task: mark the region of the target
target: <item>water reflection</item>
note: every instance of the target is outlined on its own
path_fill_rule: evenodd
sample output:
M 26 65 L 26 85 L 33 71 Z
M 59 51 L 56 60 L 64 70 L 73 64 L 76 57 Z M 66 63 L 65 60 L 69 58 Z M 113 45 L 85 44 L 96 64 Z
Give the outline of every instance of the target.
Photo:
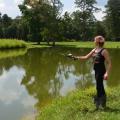
M 82 74 L 76 74 L 76 69 L 74 65 L 71 65 L 65 66 L 60 63 L 59 64 L 56 72 L 55 79 L 61 83 L 62 84 L 60 90 L 59 89 L 59 94 L 56 95 L 60 95 L 65 96 L 68 92 L 77 88 L 80 88 L 85 87 L 89 79 L 87 79 L 92 77 L 90 73 L 85 73 L 84 75 Z M 54 87 L 53 83 L 54 83 L 53 81 L 55 80 L 51 80 L 50 83 L 51 83 L 50 92 L 50 93 L 54 93 Z
M 79 55 L 77 54 L 82 55 L 87 53 L 91 50 L 89 49 L 75 49 L 51 48 L 48 48 L 44 49 L 30 49 L 25 55 L 16 57 L 13 58 L 13 57 L 5 59 L 0 59 L 0 119 L 3 120 L 20 120 L 29 116 L 34 120 L 34 116 L 36 112 L 37 108 L 39 111 L 43 105 L 44 106 L 49 103 L 56 97 L 60 96 L 64 96 L 69 92 L 77 88 L 87 88 L 90 86 L 94 86 L 95 82 L 93 69 L 91 60 L 85 62 L 75 61 L 72 60 L 64 57 L 60 54 L 63 53 L 71 52 L 74 54 Z M 106 85 L 111 86 L 115 86 L 119 85 L 120 81 L 119 82 L 120 77 L 119 70 L 119 60 L 120 56 L 119 54 L 120 50 L 110 50 L 110 53 L 113 65 L 112 70 L 110 78 L 107 82 Z
M 0 77 L 0 119 L 3 120 L 18 120 L 22 119 L 21 117 L 26 115 L 27 114 L 33 113 L 34 108 L 33 108 L 36 101 L 33 97 L 29 96 L 24 86 L 21 86 L 20 84 L 22 80 L 25 75 L 25 70 L 22 68 L 16 67 L 18 66 L 14 66 L 7 70 L 3 68 L 2 71 L 2 75 Z
M 0 59 L 9 58 L 10 57 L 14 57 L 18 56 L 23 55 L 27 52 L 27 49 L 25 48 L 21 48 L 23 49 L 16 49 L 8 50 L 10 49 L 6 50 L 2 50 L 2 52 L 0 49 Z
M 24 77 L 22 81 L 22 85 L 26 85 L 25 86 L 28 91 L 29 95 L 31 95 L 38 100 L 38 102 L 35 106 L 39 107 L 43 106 L 50 102 L 53 98 L 60 96 L 64 96 L 70 91 L 76 88 L 84 88 L 93 85 L 93 81 L 91 72 L 92 68 L 91 62 L 89 61 L 82 63 L 77 61 L 73 61 L 64 57 L 57 53 L 61 53 L 63 51 L 60 49 L 45 49 L 47 50 L 41 49 L 32 49 L 23 57 L 21 57 L 21 60 L 28 64 L 23 64 L 23 68 L 24 67 L 26 71 L 26 75 Z M 73 49 L 72 52 L 76 52 L 77 51 Z M 67 49 L 63 52 L 67 52 L 68 51 Z M 78 53 L 82 51 L 81 50 L 79 51 L 78 49 Z M 83 49 L 82 52 L 84 52 Z

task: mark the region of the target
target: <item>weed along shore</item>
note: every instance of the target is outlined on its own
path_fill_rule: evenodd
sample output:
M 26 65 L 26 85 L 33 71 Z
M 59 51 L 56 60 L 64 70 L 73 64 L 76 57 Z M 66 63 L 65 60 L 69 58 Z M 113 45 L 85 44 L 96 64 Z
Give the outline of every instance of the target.
M 120 91 L 119 93 L 120 87 L 116 87 L 114 88 L 107 88 L 108 101 L 107 104 L 108 107 L 105 110 L 101 109 L 97 111 L 95 110 L 95 106 L 92 98 L 94 94 L 95 96 L 95 90 L 94 88 L 90 88 L 83 90 L 77 90 L 72 92 L 65 97 L 60 98 L 53 100 L 53 102 L 47 106 L 43 108 L 42 109 L 39 114 L 37 118 L 37 120 L 120 120 Z

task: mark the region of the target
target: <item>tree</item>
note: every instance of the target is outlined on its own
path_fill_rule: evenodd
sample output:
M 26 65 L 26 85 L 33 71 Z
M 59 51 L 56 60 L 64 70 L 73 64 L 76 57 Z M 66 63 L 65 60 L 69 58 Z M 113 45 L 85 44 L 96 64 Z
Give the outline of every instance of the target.
M 73 21 L 70 14 L 71 13 L 65 12 L 63 16 L 62 16 L 60 21 L 59 24 L 59 31 L 61 35 L 61 37 L 62 35 L 64 40 L 67 39 L 69 40 L 74 38 L 74 33 L 75 31 L 73 29 Z
M 2 14 L 0 12 L 0 38 L 3 38 L 3 34 L 2 27 L 3 26 L 2 23 L 2 15 L 1 17 Z
M 21 5 L 19 5 L 19 7 L 23 15 L 23 18 L 26 22 L 27 25 L 28 23 L 29 29 L 28 39 L 35 41 L 37 41 L 39 44 L 40 42 L 41 41 L 44 34 L 41 35 L 45 29 L 45 28 L 49 30 L 50 35 L 49 36 L 51 37 L 47 39 L 52 39 L 53 41 L 53 45 L 55 44 L 55 40 L 57 35 L 57 28 L 56 30 L 58 23 L 59 11 L 61 7 L 62 4 L 61 4 L 60 0 L 48 0 L 50 1 L 44 0 L 25 0 L 23 4 Z
M 106 37 L 106 33 L 105 28 L 104 21 L 97 21 L 95 24 L 95 34 L 94 32 L 95 36 L 100 35 L 104 36 L 105 37 Z
M 77 11 L 77 13 L 80 18 L 79 17 L 80 27 L 79 25 L 80 29 L 80 38 L 81 36 L 82 40 L 86 40 L 91 39 L 92 36 L 88 36 L 92 34 L 89 34 L 91 30 L 92 30 L 94 26 L 93 26 L 95 21 L 96 21 L 95 17 L 94 17 L 93 13 L 99 10 L 98 8 L 94 6 L 96 4 L 96 0 L 75 0 L 76 7 L 80 9 Z M 76 13 L 73 14 L 76 15 Z
M 51 34 L 51 38 L 50 38 L 53 42 L 53 46 L 55 46 L 55 40 L 59 39 L 59 35 L 60 37 L 59 32 L 59 26 L 60 12 L 62 10 L 62 6 L 63 6 L 61 2 L 59 1 L 61 0 L 50 0 L 51 9 L 52 7 L 50 14 L 51 12 L 50 16 L 50 20 L 49 18 L 50 22 L 49 24 L 48 27 L 49 25 L 48 29 L 49 29 Z
M 120 37 L 120 32 L 119 28 L 120 24 L 120 0 L 108 0 L 108 2 L 106 6 L 106 14 L 107 14 L 105 19 L 106 23 L 106 27 L 107 35 L 111 40 L 111 38 L 118 39 L 116 38 Z
M 5 14 L 1 17 L 1 21 L 2 33 L 4 38 L 8 38 L 9 37 L 8 32 L 8 28 L 12 23 L 12 18 L 11 18 L 6 14 Z
M 12 17 L 11 19 L 7 14 L 4 14 L 2 17 L 2 22 L 3 26 L 7 28 L 10 24 L 11 26 L 12 21 Z

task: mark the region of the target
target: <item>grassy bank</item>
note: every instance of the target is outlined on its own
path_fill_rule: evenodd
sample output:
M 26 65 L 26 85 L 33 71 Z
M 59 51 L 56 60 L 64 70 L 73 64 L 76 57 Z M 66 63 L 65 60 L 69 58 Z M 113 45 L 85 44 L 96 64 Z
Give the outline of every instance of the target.
M 23 48 L 27 47 L 27 45 L 24 41 L 20 40 L 13 39 L 15 40 L 11 39 L 0 39 L 0 49 L 8 49 L 19 48 Z
M 94 46 L 94 42 L 56 42 L 56 47 L 65 47 L 80 48 L 93 48 Z M 29 42 L 31 43 L 27 43 L 28 48 L 36 48 L 47 47 L 51 47 L 52 45 L 52 44 L 51 42 L 51 46 L 48 46 L 46 42 L 41 42 L 41 43 L 39 46 L 37 43 L 33 43 Z M 105 44 L 105 47 L 108 48 L 120 48 L 120 42 L 111 42 L 107 41 Z
M 51 44 L 50 42 L 51 46 L 49 46 L 46 42 L 41 42 L 41 43 L 39 46 L 37 43 L 33 42 L 29 42 L 27 43 L 21 40 L 5 39 L 0 39 L 0 49 L 5 49 L 20 48 L 26 47 L 29 48 L 40 48 L 51 47 L 52 46 L 52 42 Z M 93 48 L 94 46 L 94 42 L 56 42 L 56 47 L 65 47 L 80 48 Z M 108 48 L 120 48 L 120 42 L 108 42 L 108 40 L 105 44 L 105 47 Z
M 43 108 L 42 109 L 37 118 L 37 120 L 120 120 L 120 87 L 115 88 L 107 89 L 107 96 L 108 94 L 107 102 L 107 106 L 110 107 L 105 110 L 99 109 L 101 110 L 95 111 L 95 104 L 94 106 L 93 101 L 92 97 L 95 93 L 95 90 L 92 88 L 91 88 L 84 90 L 78 90 L 71 93 L 65 97 L 54 100 L 51 104 Z
M 11 39 L 0 39 L 0 49 L 4 49 L 17 48 L 25 47 L 30 48 L 40 48 L 51 47 L 52 46 L 52 42 L 51 44 L 50 42 L 51 46 L 49 46 L 46 42 L 41 42 L 41 44 L 39 45 L 35 42 L 29 42 L 27 43 L 21 40 Z M 81 48 L 93 48 L 94 46 L 94 42 L 56 42 L 56 47 L 66 47 Z M 108 48 L 120 48 L 120 42 L 111 42 L 108 41 L 105 43 L 105 47 Z
M 59 46 L 68 47 L 66 46 L 70 47 L 81 48 L 93 48 L 94 46 L 94 42 L 57 42 L 56 45 Z M 107 48 L 120 48 L 120 42 L 112 42 L 106 41 L 105 46 Z

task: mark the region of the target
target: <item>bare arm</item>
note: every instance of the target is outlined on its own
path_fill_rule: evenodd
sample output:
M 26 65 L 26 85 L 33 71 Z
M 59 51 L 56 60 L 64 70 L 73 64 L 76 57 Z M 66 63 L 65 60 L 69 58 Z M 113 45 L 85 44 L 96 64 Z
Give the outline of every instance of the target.
M 112 66 L 110 57 L 108 51 L 106 49 L 103 51 L 103 55 L 105 58 L 105 60 L 107 64 L 106 72 L 104 76 L 104 79 L 107 79 L 109 75 L 111 69 L 111 65 Z
M 84 60 L 89 59 L 92 55 L 94 53 L 95 49 L 91 50 L 87 55 L 83 56 L 74 56 L 74 58 L 80 60 Z

